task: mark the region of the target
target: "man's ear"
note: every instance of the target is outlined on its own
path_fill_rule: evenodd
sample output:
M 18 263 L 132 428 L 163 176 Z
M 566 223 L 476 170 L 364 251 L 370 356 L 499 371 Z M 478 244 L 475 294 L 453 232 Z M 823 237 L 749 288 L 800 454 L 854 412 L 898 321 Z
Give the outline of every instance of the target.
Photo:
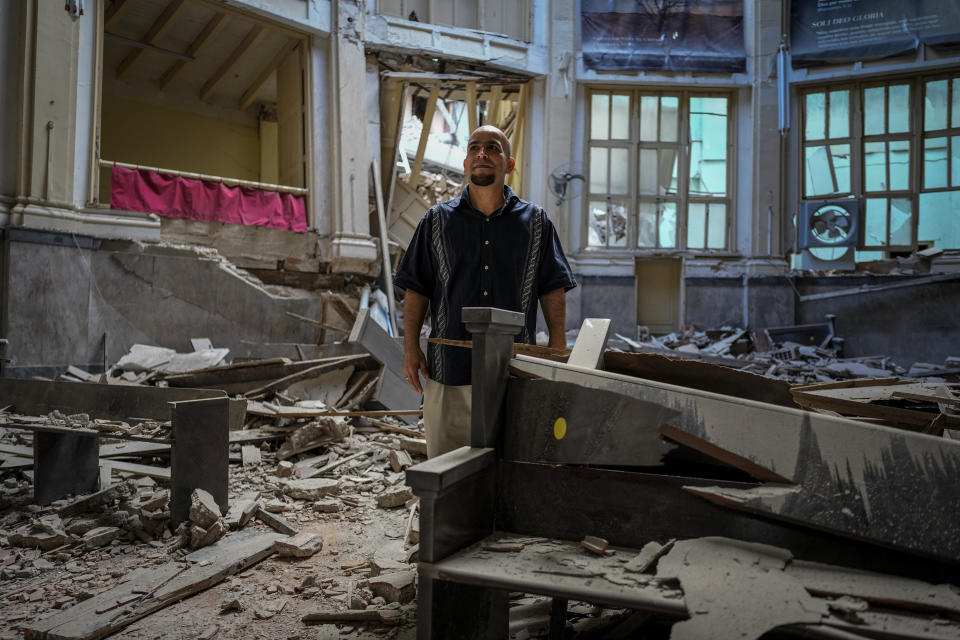
M 508 160 L 506 169 L 505 173 L 509 174 L 510 173 L 511 173 L 515 166 L 515 158 L 511 157 Z

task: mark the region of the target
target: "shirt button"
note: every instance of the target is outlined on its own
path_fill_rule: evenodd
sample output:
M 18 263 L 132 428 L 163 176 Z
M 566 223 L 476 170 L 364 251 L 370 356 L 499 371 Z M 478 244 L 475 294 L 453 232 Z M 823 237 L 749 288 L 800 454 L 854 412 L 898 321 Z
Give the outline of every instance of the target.
M 485 245 L 489 245 L 489 240 L 485 240 L 484 243 Z
M 487 291 L 483 291 L 483 296 L 488 296 L 488 292 Z
M 485 218 L 485 222 L 489 223 L 490 222 L 490 218 Z
M 489 270 L 489 266 L 488 265 L 484 265 L 484 270 Z

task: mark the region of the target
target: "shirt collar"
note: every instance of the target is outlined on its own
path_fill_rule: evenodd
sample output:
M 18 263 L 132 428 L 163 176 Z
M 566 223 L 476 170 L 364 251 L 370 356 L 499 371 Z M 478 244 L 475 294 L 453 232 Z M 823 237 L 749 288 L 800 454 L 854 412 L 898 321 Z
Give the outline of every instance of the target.
M 520 199 L 513 190 L 508 185 L 504 185 L 504 204 L 498 212 L 492 215 L 499 215 L 508 210 L 514 202 Z M 469 185 L 466 185 L 459 196 L 450 201 L 454 208 L 458 208 L 461 204 L 473 211 L 476 211 L 472 205 L 468 195 Z

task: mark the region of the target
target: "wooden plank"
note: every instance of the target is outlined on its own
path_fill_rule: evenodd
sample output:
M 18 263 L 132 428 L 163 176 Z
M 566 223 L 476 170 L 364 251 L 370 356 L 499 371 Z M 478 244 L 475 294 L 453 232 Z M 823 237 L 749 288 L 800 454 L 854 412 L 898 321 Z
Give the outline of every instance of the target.
M 788 382 L 699 360 L 678 358 L 658 353 L 638 353 L 607 350 L 604 356 L 604 369 L 612 372 L 705 391 L 784 406 L 797 408 Z
M 382 182 L 379 161 L 375 158 L 371 163 L 373 176 L 380 245 L 380 251 L 382 263 L 381 268 L 388 300 L 388 316 L 392 331 L 392 335 L 397 336 L 401 333 L 398 326 L 391 265 L 389 251 L 389 245 L 387 235 L 387 214 L 384 207 Z
M 347 323 L 352 327 L 356 321 L 357 313 L 342 295 L 337 293 L 329 293 L 324 296 L 325 300 L 329 302 L 334 311 Z
M 216 12 L 189 46 L 185 54 L 192 58 L 196 58 L 209 42 L 214 38 L 225 25 L 227 18 L 227 14 L 222 12 Z M 176 61 L 161 77 L 160 82 L 160 89 L 165 90 L 180 74 L 184 69 L 187 63 L 187 61 Z
M 802 487 L 800 494 L 789 499 L 763 499 L 758 506 L 767 515 L 900 549 L 956 562 L 960 559 L 960 495 L 955 489 L 960 483 L 960 442 L 696 390 L 517 356 L 511 366 L 525 373 L 623 393 L 676 411 L 676 417 L 661 429 L 661 433 L 764 479 Z M 651 424 L 638 415 L 637 425 Z
M 369 309 L 361 309 L 349 337 L 349 341 L 361 344 L 367 352 L 383 365 L 383 371 L 380 378 L 380 382 L 376 389 L 374 400 L 384 409 L 408 409 L 420 405 L 420 395 L 413 391 L 402 378 L 403 362 L 403 349 L 396 339 L 392 338 L 374 321 L 369 316 Z M 410 424 L 417 421 L 409 415 L 400 415 L 401 419 Z
M 421 573 L 443 580 L 504 590 L 555 596 L 607 605 L 654 612 L 672 618 L 685 618 L 688 614 L 683 598 L 665 596 L 666 588 L 644 584 L 624 569 L 624 564 L 616 557 L 600 557 L 584 553 L 578 542 L 557 540 L 520 544 L 521 550 L 509 553 L 493 553 L 485 550 L 485 546 L 514 539 L 530 541 L 530 536 L 496 532 L 480 542 L 436 563 L 419 563 Z M 620 553 L 630 553 L 630 550 L 618 549 Z
M 243 430 L 233 431 L 229 432 L 229 444 L 237 443 L 260 442 L 271 440 L 284 439 L 288 433 L 261 429 L 245 429 Z
M 361 354 L 350 356 L 344 356 L 332 359 L 296 372 L 249 391 L 244 394 L 248 399 L 257 399 L 262 398 L 271 392 L 288 387 L 294 383 L 311 377 L 315 377 L 328 372 L 351 366 L 368 356 Z
M 423 120 L 421 134 L 414 162 L 411 167 L 411 171 L 409 180 L 409 184 L 415 188 L 421 179 L 420 174 L 434 114 L 436 110 L 437 101 L 439 97 L 439 86 L 433 86 L 430 90 Z
M 158 610 L 217 584 L 227 577 L 255 564 L 273 553 L 274 542 L 282 536 L 271 533 L 240 532 L 225 538 L 210 546 L 186 556 L 187 563 L 172 562 L 157 568 L 140 569 L 124 577 L 121 583 L 109 590 L 37 622 L 24 626 L 25 638 L 29 640 L 92 640 L 105 637 Z
M 100 458 L 106 458 L 130 456 L 139 456 L 155 454 L 168 454 L 170 451 L 170 445 L 157 443 L 143 442 L 132 442 L 134 441 L 111 444 L 104 444 L 100 445 L 99 454 Z
M 243 59 L 266 35 L 265 27 L 255 24 L 240 43 L 208 80 L 204 84 L 200 91 L 199 96 L 202 101 L 207 101 L 235 67 L 241 63 Z
M 960 619 L 960 592 L 946 584 L 934 584 L 904 577 L 794 559 L 784 570 L 804 586 L 812 594 L 818 596 L 839 597 L 845 595 L 851 596 L 884 606 L 944 614 L 955 619 Z
M 303 41 L 293 38 L 288 38 L 275 55 L 273 59 L 264 67 L 256 78 L 244 92 L 241 97 L 239 104 L 240 110 L 246 110 L 258 96 L 265 86 L 273 73 L 297 47 Z
M 140 43 L 146 45 L 154 45 L 167 31 L 174 23 L 186 7 L 186 0 L 172 0 L 140 39 Z M 135 65 L 145 51 L 143 48 L 134 48 L 119 63 L 116 72 L 116 78 L 120 78 Z
M 829 383 L 829 387 L 819 387 L 815 385 L 807 385 L 799 389 L 790 389 L 797 404 L 805 408 L 827 409 L 841 414 L 880 419 L 886 421 L 914 427 L 923 428 L 940 415 L 940 411 L 926 411 L 878 403 L 896 400 L 895 394 L 914 393 L 922 395 L 944 394 L 937 402 L 941 402 L 947 399 L 948 389 L 944 384 L 919 383 L 903 384 L 904 383 L 848 386 Z M 960 420 L 947 416 L 944 420 L 945 426 L 960 426 Z
M 570 355 L 570 349 L 560 349 L 522 343 L 514 343 L 514 353 L 560 362 L 566 362 Z M 437 338 L 429 338 L 428 341 L 433 343 L 464 348 L 472 348 L 472 341 L 468 340 L 461 340 Z
M 132 6 L 134 0 L 114 0 L 109 8 L 105 13 L 103 31 L 109 31 L 116 21 L 120 19 L 125 12 Z
M 478 128 L 477 83 L 472 81 L 466 83 L 466 105 L 468 116 L 468 131 L 471 133 Z
M 605 348 L 611 325 L 610 319 L 592 318 L 584 318 L 575 343 L 567 360 L 568 364 L 594 369 L 602 368 Z
M 4 443 L 0 443 L 0 454 L 10 454 L 16 456 L 33 458 L 33 450 L 32 446 L 14 445 Z
M 109 465 L 113 471 L 128 473 L 137 476 L 148 477 L 156 479 L 169 481 L 171 477 L 170 467 L 158 467 L 147 465 L 138 464 L 117 460 L 110 460 Z
M 380 417 L 410 415 L 422 415 L 422 409 L 392 410 L 344 411 L 313 409 L 302 409 L 295 407 L 278 407 L 276 412 L 251 412 L 255 415 L 274 416 L 280 418 L 297 418 L 330 417 L 342 416 L 347 417 Z

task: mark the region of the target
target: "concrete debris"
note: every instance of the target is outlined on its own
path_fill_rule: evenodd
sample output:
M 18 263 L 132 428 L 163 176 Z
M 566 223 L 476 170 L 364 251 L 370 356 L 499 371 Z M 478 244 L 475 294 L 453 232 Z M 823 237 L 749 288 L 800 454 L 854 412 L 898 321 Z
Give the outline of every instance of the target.
M 305 479 L 289 480 L 281 483 L 281 489 L 285 495 L 295 499 L 310 500 L 315 500 L 329 496 L 338 494 L 341 488 L 341 484 L 338 480 L 318 478 L 309 478 Z
M 384 508 L 393 508 L 405 505 L 407 501 L 414 498 L 411 487 L 401 487 L 389 490 L 377 496 L 377 506 Z
M 201 489 L 195 489 L 191 495 L 191 504 L 189 514 L 190 521 L 202 528 L 207 528 L 214 524 L 222 515 L 219 507 L 213 497 L 210 493 Z
M 312 556 L 321 550 L 323 545 L 323 537 L 318 533 L 307 531 L 301 531 L 301 532 L 288 538 L 277 540 L 274 544 L 274 548 L 278 555 L 282 557 L 286 557 L 303 558 Z
M 369 586 L 374 595 L 381 597 L 387 602 L 399 602 L 403 604 L 409 602 L 414 598 L 416 591 L 415 587 L 416 571 L 407 571 L 383 574 L 369 580 Z
M 117 527 L 96 527 L 86 532 L 83 536 L 83 543 L 88 548 L 95 548 L 102 547 L 110 543 L 114 540 L 121 534 L 121 530 Z

